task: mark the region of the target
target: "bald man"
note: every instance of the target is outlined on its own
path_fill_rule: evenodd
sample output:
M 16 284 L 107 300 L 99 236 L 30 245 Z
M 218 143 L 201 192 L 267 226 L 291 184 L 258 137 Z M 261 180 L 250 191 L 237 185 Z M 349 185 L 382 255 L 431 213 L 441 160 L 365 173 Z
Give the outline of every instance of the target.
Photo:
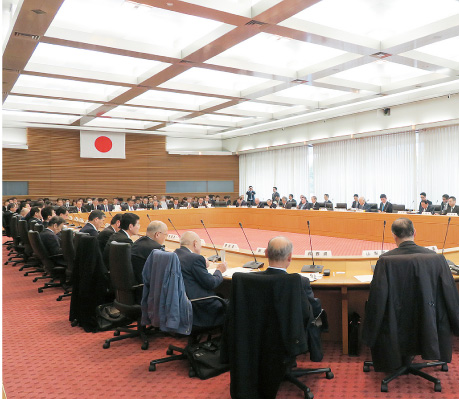
M 150 222 L 147 228 L 145 236 L 140 238 L 133 243 L 131 250 L 131 260 L 137 284 L 143 284 L 142 273 L 146 261 L 151 252 L 155 249 L 164 250 L 164 243 L 168 233 L 168 229 L 166 224 L 160 221 L 154 221 Z
M 183 278 L 187 295 L 189 299 L 195 299 L 215 295 L 214 289 L 218 287 L 223 281 L 222 273 L 226 271 L 227 267 L 226 263 L 219 263 L 216 270 L 213 275 L 208 272 L 206 259 L 201 254 L 201 241 L 199 236 L 194 232 L 188 231 L 181 236 L 180 243 L 180 248 L 174 250 L 180 261 Z M 193 325 L 206 327 L 223 324 L 224 318 L 224 313 L 223 306 L 216 298 L 193 304 Z
M 269 266 L 265 271 L 256 274 L 266 274 L 270 275 L 287 273 L 287 269 L 291 263 L 293 251 L 293 246 L 291 242 L 288 238 L 281 236 L 272 238 L 269 242 L 265 252 L 266 257 L 267 255 Z M 320 299 L 315 298 L 308 278 L 302 277 L 303 287 L 313 311 L 314 317 L 316 317 L 320 314 L 322 309 Z

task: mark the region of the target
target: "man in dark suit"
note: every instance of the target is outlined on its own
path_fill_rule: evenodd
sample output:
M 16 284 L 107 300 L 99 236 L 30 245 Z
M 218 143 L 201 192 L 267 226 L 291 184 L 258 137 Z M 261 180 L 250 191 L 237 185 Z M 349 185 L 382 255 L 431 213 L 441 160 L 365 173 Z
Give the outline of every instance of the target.
M 287 197 L 283 196 L 281 199 L 281 202 L 279 203 L 279 207 L 286 208 L 286 207 L 288 203 Z
M 311 196 L 311 203 L 309 205 L 309 209 L 316 210 L 320 209 L 319 208 L 319 203 L 317 201 L 317 197 L 315 196 Z
M 82 213 L 86 212 L 86 208 L 83 206 L 83 202 L 80 198 L 76 203 L 77 213 Z
M 247 193 L 246 191 L 247 198 L 247 202 L 249 205 L 253 205 L 255 200 L 255 196 L 256 192 L 253 190 L 253 186 L 249 186 Z
M 155 249 L 164 250 L 164 243 L 168 233 L 168 229 L 166 224 L 160 221 L 153 221 L 149 223 L 146 231 L 146 235 L 140 238 L 133 243 L 131 250 L 131 261 L 133 268 L 134 274 L 137 284 L 143 284 L 142 273 L 146 261 L 151 252 Z
M 277 206 L 275 202 L 274 202 L 270 199 L 269 198 L 266 202 L 265 208 L 269 208 L 273 209 L 278 207 Z
M 173 203 L 171 209 L 178 209 L 180 208 L 179 199 L 178 197 L 175 197 L 173 201 Z
M 103 253 L 105 248 L 105 246 L 111 236 L 115 233 L 119 231 L 120 227 L 120 222 L 122 215 L 123 214 L 118 213 L 117 214 L 113 216 L 111 220 L 110 225 L 100 232 L 97 237 L 101 251 L 101 253 Z
M 332 204 L 332 201 L 329 200 L 329 194 L 324 194 L 324 204 Z M 333 205 L 332 206 L 333 208 Z
M 291 263 L 293 250 L 293 246 L 291 242 L 288 238 L 281 236 L 272 238 L 269 242 L 264 254 L 267 256 L 269 265 L 266 271 L 260 272 L 258 274 L 282 274 L 287 273 L 287 269 Z M 313 311 L 314 317 L 317 317 L 322 311 L 321 303 L 319 299 L 315 298 L 308 278 L 302 277 L 303 287 Z
M 152 204 L 149 203 L 148 198 L 149 197 L 143 197 L 142 202 L 139 204 L 138 209 L 151 209 Z
M 444 194 L 442 197 L 442 202 L 440 204 L 440 214 L 444 212 L 448 206 L 449 195 L 448 194 Z
M 184 233 L 181 237 L 180 242 L 180 248 L 176 249 L 175 252 L 179 258 L 187 296 L 191 299 L 206 297 L 215 295 L 214 289 L 218 287 L 223 281 L 222 273 L 226 271 L 227 267 L 226 263 L 219 263 L 214 274 L 210 274 L 207 270 L 207 260 L 200 254 L 201 250 L 201 240 L 197 234 L 189 231 Z M 222 324 L 224 319 L 224 313 L 222 303 L 215 299 L 193 304 L 193 325 L 200 326 L 212 326 Z
M 422 200 L 420 204 L 420 209 L 419 213 L 429 213 L 433 214 L 434 212 L 434 206 L 430 203 L 429 205 L 429 201 L 425 200 Z
M 107 212 L 113 211 L 113 205 L 109 204 L 108 199 L 109 198 L 104 198 L 101 205 L 100 203 L 98 206 L 98 209 L 102 211 Z
M 94 207 L 93 200 L 92 198 L 87 198 L 87 202 L 86 203 L 83 207 L 85 211 L 86 212 L 90 212 L 98 208 Z
M 351 208 L 358 208 L 359 202 L 359 198 L 358 194 L 354 194 L 354 201 L 352 203 Z
M 280 200 L 280 195 L 278 191 L 277 192 L 277 187 L 273 187 L 272 201 L 278 203 Z
M 133 199 L 129 199 L 127 204 L 121 206 L 121 208 L 123 211 L 127 211 L 131 212 L 137 210 L 137 205 L 136 205 L 134 200 Z
M 310 205 L 307 200 L 305 196 L 301 196 L 300 198 L 301 198 L 300 202 L 297 207 L 298 209 L 303 210 L 308 210 Z
M 247 206 L 247 203 L 248 202 L 244 201 L 243 196 L 240 196 L 236 201 L 235 205 L 236 207 Z
M 359 199 L 359 203 L 357 207 L 357 209 L 361 209 L 365 211 L 365 212 L 369 212 L 371 208 L 371 205 L 368 203 L 366 201 L 364 197 L 360 197 Z
M 79 231 L 82 233 L 88 233 L 89 235 L 97 237 L 99 233 L 99 229 L 104 225 L 105 215 L 102 211 L 98 210 L 93 210 L 90 214 L 88 218 L 88 223 L 86 223 L 84 227 Z
M 50 220 L 47 228 L 40 232 L 40 237 L 43 244 L 47 251 L 50 256 L 62 255 L 62 250 L 60 244 L 60 240 L 58 236 L 62 229 L 64 225 L 65 221 L 62 217 L 53 216 Z M 56 264 L 64 264 L 63 259 L 53 258 Z
M 411 220 L 407 218 L 399 218 L 394 221 L 391 227 L 392 235 L 397 246 L 398 247 L 381 255 L 381 256 L 400 255 L 419 253 L 436 253 L 429 249 L 419 246 L 414 243 L 414 239 L 416 234 L 413 224 Z
M 459 206 L 456 205 L 456 197 L 452 196 L 450 196 L 448 200 L 448 205 L 443 213 L 445 215 L 449 213 L 456 213 L 458 216 L 459 214 Z
M 51 206 L 47 206 L 42 209 L 41 208 L 42 223 L 45 229 L 46 227 L 47 229 L 49 222 L 49 220 L 54 216 L 56 216 L 54 209 Z
M 432 205 L 432 202 L 428 200 L 427 200 L 425 192 L 421 192 L 420 195 L 421 201 L 419 205 L 419 209 L 418 212 L 421 213 L 424 211 L 423 202 L 425 201 L 429 204 L 427 205 Z
M 129 212 L 122 214 L 120 222 L 120 227 L 119 231 L 115 233 L 110 236 L 104 249 L 103 257 L 105 265 L 108 269 L 110 268 L 109 264 L 110 244 L 114 241 L 124 243 L 128 243 L 132 245 L 133 241 L 132 241 L 131 237 L 138 234 L 140 227 L 140 219 L 138 215 Z
M 387 197 L 385 194 L 381 194 L 380 196 L 381 202 L 379 208 L 379 212 L 389 213 L 393 213 L 393 212 L 392 204 L 391 203 L 387 201 Z
M 254 202 L 254 207 L 258 208 L 262 208 L 264 207 L 263 202 L 260 201 L 259 198 L 256 198 Z
M 32 207 L 30 211 L 26 217 L 26 219 L 28 222 L 28 223 L 29 230 L 32 222 L 39 223 L 41 224 L 42 222 L 41 211 L 39 207 Z

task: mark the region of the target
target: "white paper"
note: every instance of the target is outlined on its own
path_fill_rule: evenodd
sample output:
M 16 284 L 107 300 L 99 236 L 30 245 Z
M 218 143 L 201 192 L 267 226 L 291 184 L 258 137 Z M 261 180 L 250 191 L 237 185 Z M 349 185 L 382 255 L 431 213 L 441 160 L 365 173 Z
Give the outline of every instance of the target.
M 361 275 L 357 276 L 353 276 L 361 282 L 363 283 L 367 283 L 372 281 L 373 275 Z
M 225 277 L 232 277 L 233 274 L 237 272 L 248 273 L 253 272 L 251 271 L 256 271 L 256 269 L 252 269 L 240 267 L 235 267 L 237 268 L 228 268 L 226 272 L 222 274 Z M 210 274 L 214 274 L 214 272 L 218 269 L 214 268 L 208 268 L 207 270 Z

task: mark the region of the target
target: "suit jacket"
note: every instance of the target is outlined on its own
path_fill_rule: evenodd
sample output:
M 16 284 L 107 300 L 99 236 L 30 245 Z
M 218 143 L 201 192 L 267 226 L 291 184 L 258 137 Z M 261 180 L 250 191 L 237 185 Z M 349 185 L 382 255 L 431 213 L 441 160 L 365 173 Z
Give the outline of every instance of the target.
M 419 208 L 418 212 L 421 213 L 423 212 L 423 207 L 422 209 L 421 201 L 419 204 Z M 428 206 L 427 210 L 432 204 L 432 203 L 429 199 L 428 201 L 427 199 Z
M 307 201 L 306 203 L 302 204 L 304 203 L 299 203 L 298 208 L 298 209 L 302 210 L 306 210 L 310 209 L 309 206 L 310 205 Z
M 365 202 L 363 205 L 359 205 L 361 204 L 359 203 L 357 208 L 359 209 L 363 209 L 365 211 L 369 211 L 371 209 L 371 205 L 369 203 Z
M 195 254 L 185 247 L 181 247 L 175 250 L 175 252 L 179 258 L 184 282 L 187 295 L 189 299 L 195 299 L 215 295 L 214 289 L 222 283 L 223 277 L 220 271 L 216 270 L 212 276 L 207 270 L 205 258 L 201 255 Z M 200 326 L 213 326 L 222 324 L 225 316 L 223 306 L 217 299 L 205 301 L 201 303 L 195 303 L 193 306 L 193 325 Z
M 111 225 L 110 225 L 100 232 L 99 233 L 97 237 L 101 253 L 103 253 L 106 245 L 111 235 L 112 235 L 116 232 L 115 231 Z
M 391 203 L 387 201 L 386 204 L 380 203 L 379 210 L 384 212 L 387 213 L 393 213 L 393 208 Z M 384 209 L 382 209 L 383 207 L 384 204 Z
M 353 201 L 351 207 L 352 208 L 357 208 L 359 204 L 359 202 L 357 201 Z
M 50 256 L 55 255 L 62 254 L 62 250 L 60 246 L 60 240 L 58 236 L 52 231 L 48 229 L 44 229 L 43 231 L 39 233 L 43 244 L 47 251 Z
M 440 204 L 440 212 L 441 212 L 445 211 L 448 207 L 449 206 L 448 202 L 443 202 L 443 200 Z
M 83 233 L 88 233 L 89 235 L 97 237 L 99 233 L 98 230 L 96 230 L 92 224 L 88 223 L 82 228 L 81 228 L 80 232 Z
M 389 251 L 380 256 L 402 255 L 420 253 L 426 253 L 435 254 L 435 252 L 427 248 L 425 248 L 414 243 L 414 241 L 403 241 L 399 246 L 399 247 Z
M 272 201 L 277 201 L 277 203 L 280 199 L 280 195 L 279 192 L 276 191 L 275 194 L 273 191 L 272 197 Z
M 309 209 L 317 210 L 321 207 L 319 207 L 319 203 L 318 202 L 314 203 L 310 202 L 312 203 L 309 203 Z
M 106 267 L 109 269 L 109 263 L 110 243 L 113 241 L 124 243 L 128 243 L 132 245 L 133 242 L 123 230 L 119 230 L 119 231 L 111 235 L 107 241 L 107 242 L 104 249 L 103 258 Z
M 375 370 L 379 371 L 392 372 L 405 364 L 406 358 L 419 354 L 424 360 L 436 360 L 451 362 L 452 355 L 451 334 L 459 335 L 459 294 L 445 258 L 441 255 L 415 254 L 416 255 L 384 256 L 378 260 L 373 279 L 370 286 L 370 293 L 367 305 L 362 338 L 371 349 Z
M 122 205 L 121 206 L 121 210 L 124 211 L 129 211 L 129 206 L 128 204 L 124 204 Z M 137 210 L 138 207 L 137 204 L 134 204 L 133 207 L 134 211 Z
M 247 191 L 246 193 L 247 197 L 247 201 L 254 201 L 256 192 L 254 191 Z
M 419 212 L 421 215 L 423 212 L 434 213 L 434 206 L 432 204 L 428 204 L 427 208 L 425 209 L 421 207 L 421 210 Z
M 95 204 L 87 204 L 83 205 L 83 207 L 84 208 L 86 212 L 91 212 L 91 211 L 96 209 L 94 205 Z
M 131 261 L 133 268 L 134 274 L 137 284 L 143 284 L 142 273 L 143 269 L 146 261 L 151 252 L 155 249 L 164 249 L 161 245 L 149 237 L 148 236 L 144 236 L 135 241 L 132 245 L 131 250 Z
M 108 210 L 105 210 L 105 205 L 101 204 L 100 203 L 97 207 L 97 209 L 102 211 L 107 212 L 113 211 L 113 205 L 109 204 L 107 206 Z
M 240 204 L 236 202 L 235 205 L 236 207 L 247 206 L 247 202 L 243 200 Z
M 452 209 L 452 207 L 448 205 L 446 209 L 447 210 L 442 213 L 446 215 L 448 213 L 455 213 L 459 215 L 459 206 L 457 205 L 455 205 Z
M 138 205 L 138 209 L 151 209 L 152 207 L 152 205 L 148 203 L 147 204 L 141 203 Z
M 30 230 L 30 226 L 32 222 L 36 222 L 38 224 L 43 224 L 43 221 L 40 219 L 33 217 L 28 220 L 28 227 Z

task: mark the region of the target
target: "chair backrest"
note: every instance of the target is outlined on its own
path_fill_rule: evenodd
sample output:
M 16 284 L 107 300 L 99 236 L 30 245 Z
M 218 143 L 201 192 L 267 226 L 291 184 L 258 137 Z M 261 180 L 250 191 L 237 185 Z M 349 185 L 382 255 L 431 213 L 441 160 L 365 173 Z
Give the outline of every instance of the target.
M 33 250 L 30 244 L 28 236 L 28 232 L 27 221 L 25 220 L 19 220 L 18 223 L 18 230 L 21 241 L 23 244 L 25 249 L 25 253 L 29 255 L 33 252 Z
M 33 229 L 34 231 L 41 232 L 44 230 L 44 225 L 40 223 L 36 223 L 35 225 L 34 223 Z
M 136 284 L 131 259 L 131 245 L 128 243 L 120 243 L 113 240 L 110 244 L 109 260 L 110 268 L 110 279 L 112 286 L 115 291 L 115 296 L 118 303 L 130 306 L 135 304 L 135 295 L 132 287 Z
M 75 232 L 74 239 L 74 249 L 76 253 L 78 247 L 79 241 L 80 240 L 82 236 L 86 236 L 90 234 L 89 233 Z
M 11 219 L 13 215 L 14 214 L 10 211 L 4 211 L 2 217 L 3 215 L 2 222 L 3 227 L 5 230 L 5 232 L 8 237 L 11 237 L 11 231 L 10 227 L 11 223 Z
M 11 236 L 13 239 L 13 245 L 15 246 L 19 245 L 20 241 L 18 225 L 18 217 L 17 215 L 13 215 L 10 222 L 10 226 Z
M 49 255 L 40 237 L 39 232 L 35 231 L 29 230 L 28 235 L 29 241 L 34 253 L 40 261 L 42 263 L 43 267 L 46 272 L 50 273 L 55 266 L 54 262 L 49 258 Z
M 34 227 L 37 222 L 36 220 L 32 220 L 31 222 L 30 220 L 29 226 L 29 230 L 30 230 L 34 231 Z
M 343 209 L 347 209 L 347 203 L 336 203 L 336 208 Z
M 67 265 L 66 274 L 69 279 L 73 270 L 75 255 L 74 240 L 73 231 L 69 229 L 66 229 L 61 231 L 60 235 L 62 252 Z
M 224 334 L 224 341 L 227 345 L 224 350 L 228 350 L 231 376 L 231 397 L 248 397 L 253 398 L 274 397 L 286 371 L 286 368 L 296 355 L 307 352 L 307 336 L 304 328 L 313 318 L 312 311 L 303 288 L 301 278 L 298 274 L 235 273 L 232 278 L 232 287 L 229 307 Z

